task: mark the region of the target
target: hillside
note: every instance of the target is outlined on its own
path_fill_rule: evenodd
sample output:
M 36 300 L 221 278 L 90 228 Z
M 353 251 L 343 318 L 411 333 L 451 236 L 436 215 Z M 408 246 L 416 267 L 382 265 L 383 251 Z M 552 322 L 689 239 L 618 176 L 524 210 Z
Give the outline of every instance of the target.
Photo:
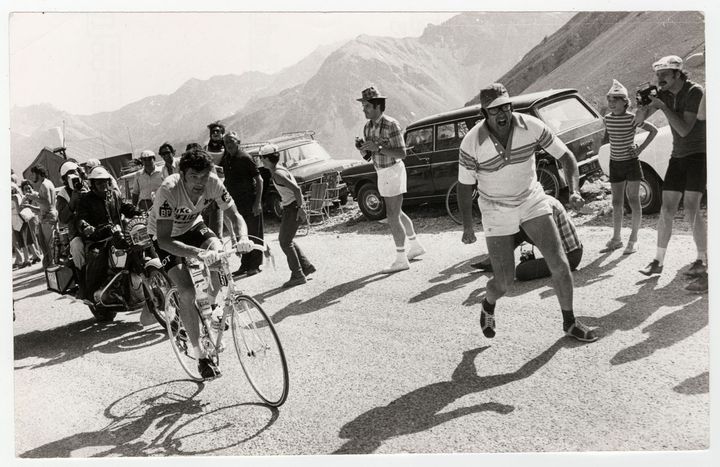
M 617 79 L 627 87 L 632 95 L 640 84 L 655 78 L 650 64 L 662 56 L 674 54 L 684 58 L 694 53 L 703 51 L 705 44 L 705 24 L 703 15 L 698 12 L 597 12 L 577 14 L 565 25 L 534 48 L 508 72 L 497 79 L 508 87 L 509 92 L 515 94 L 553 88 L 576 88 L 603 114 L 606 110 L 605 96 L 612 83 L 612 79 Z M 691 80 L 705 84 L 705 65 L 697 67 L 687 67 Z M 479 100 L 477 95 L 467 103 L 475 103 Z M 662 116 L 656 118 L 664 120 Z

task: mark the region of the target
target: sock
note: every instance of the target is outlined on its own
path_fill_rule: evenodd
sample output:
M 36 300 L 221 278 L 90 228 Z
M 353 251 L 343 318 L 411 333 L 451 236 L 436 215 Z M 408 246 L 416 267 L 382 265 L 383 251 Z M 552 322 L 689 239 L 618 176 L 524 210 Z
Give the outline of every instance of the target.
M 195 354 L 198 359 L 205 358 L 205 355 L 202 354 L 200 349 L 199 345 L 194 345 L 193 348 Z
M 702 261 L 703 263 L 703 264 L 707 265 L 707 252 L 705 251 L 698 251 L 697 259 Z
M 563 325 L 564 329 L 567 329 L 570 325 L 574 324 L 575 320 L 574 314 L 573 310 L 562 310 L 561 308 L 561 312 L 563 317 Z
M 655 258 L 662 267 L 664 260 L 664 258 L 667 249 L 658 247 L 656 251 L 656 256 Z
M 496 304 L 490 304 L 487 299 L 488 298 L 483 298 L 482 305 L 485 311 L 490 314 L 494 314 L 494 312 Z
M 396 261 L 400 261 L 407 260 L 407 258 L 404 247 L 400 248 L 396 248 Z

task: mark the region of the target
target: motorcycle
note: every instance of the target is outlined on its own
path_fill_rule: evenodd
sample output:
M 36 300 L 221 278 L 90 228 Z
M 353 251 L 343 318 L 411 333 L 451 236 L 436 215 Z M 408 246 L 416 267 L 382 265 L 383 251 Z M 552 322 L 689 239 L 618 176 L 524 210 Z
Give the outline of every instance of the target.
M 147 216 L 137 216 L 122 222 L 124 226 L 108 224 L 97 228 L 107 233 L 102 239 L 86 243 L 86 255 L 88 262 L 86 273 L 86 283 L 98 284 L 96 274 L 103 275 L 99 287 L 88 285 L 88 296 L 84 301 L 98 322 L 112 322 L 118 312 L 133 311 L 145 306 L 161 326 L 165 327 L 164 303 L 166 293 L 171 287 L 171 283 L 154 251 L 151 239 L 147 231 Z M 96 267 L 90 268 L 90 261 L 95 261 Z

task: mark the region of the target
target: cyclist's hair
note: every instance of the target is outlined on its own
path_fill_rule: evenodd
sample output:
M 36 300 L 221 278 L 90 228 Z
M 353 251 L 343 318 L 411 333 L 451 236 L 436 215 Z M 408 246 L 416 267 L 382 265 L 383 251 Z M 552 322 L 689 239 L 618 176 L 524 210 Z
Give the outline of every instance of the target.
M 31 173 L 33 173 L 42 176 L 42 177 L 47 178 L 48 176 L 48 172 L 46 168 L 41 164 L 37 164 L 31 168 Z
M 193 148 L 183 153 L 179 163 L 179 170 L 184 174 L 188 169 L 192 169 L 196 171 L 201 172 L 212 168 L 214 164 L 211 156 L 206 151 L 201 148 Z

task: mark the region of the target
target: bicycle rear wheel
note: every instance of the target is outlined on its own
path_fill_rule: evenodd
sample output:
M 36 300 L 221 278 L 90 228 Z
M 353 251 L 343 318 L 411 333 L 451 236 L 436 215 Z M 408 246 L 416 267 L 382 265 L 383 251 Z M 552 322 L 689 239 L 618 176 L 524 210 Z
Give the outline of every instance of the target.
M 234 346 L 244 372 L 254 390 L 262 400 L 270 406 L 277 407 L 283 404 L 287 398 L 289 387 L 289 379 L 287 363 L 284 352 L 275 329 L 271 321 L 256 301 L 247 295 L 236 295 L 233 300 L 231 326 Z
M 445 197 L 445 202 L 446 210 L 451 219 L 458 225 L 462 225 L 462 218 L 457 200 L 457 187 L 458 183 L 456 180 L 448 190 Z M 481 213 L 477 204 L 478 194 L 477 189 L 473 189 L 472 198 L 472 212 L 474 220 L 477 223 L 481 221 Z
M 199 381 L 203 380 L 198 370 L 198 361 L 184 327 L 179 314 L 179 302 L 176 288 L 172 287 L 167 293 L 165 297 L 165 324 L 171 346 L 175 355 L 186 374 L 194 380 Z

